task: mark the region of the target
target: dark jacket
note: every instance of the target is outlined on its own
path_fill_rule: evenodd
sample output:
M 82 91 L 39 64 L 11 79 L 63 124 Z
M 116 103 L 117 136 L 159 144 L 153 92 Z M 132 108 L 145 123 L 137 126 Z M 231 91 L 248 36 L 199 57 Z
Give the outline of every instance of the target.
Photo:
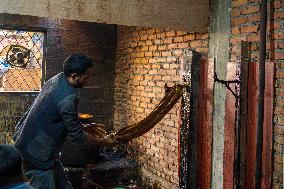
M 72 139 L 77 142 L 83 142 L 87 138 L 82 129 L 78 119 L 77 104 L 78 106 L 78 99 L 75 88 L 71 86 L 62 72 L 49 80 L 45 84 L 30 108 L 25 114 L 16 126 L 16 132 L 14 137 L 15 145 L 21 152 L 24 158 L 34 166 L 40 169 L 51 169 L 60 152 L 67 135 L 68 133 Z

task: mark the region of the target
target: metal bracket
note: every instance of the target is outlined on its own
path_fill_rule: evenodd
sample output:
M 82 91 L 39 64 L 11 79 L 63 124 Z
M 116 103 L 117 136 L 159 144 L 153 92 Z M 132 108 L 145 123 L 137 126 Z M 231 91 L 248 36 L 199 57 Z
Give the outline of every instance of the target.
M 219 79 L 216 72 L 214 74 L 214 82 L 217 82 L 221 84 L 225 85 L 225 86 L 235 97 L 236 98 L 238 99 L 240 96 L 234 92 L 230 86 L 230 84 L 240 84 L 240 80 L 236 79 L 237 80 L 230 80 L 228 81 Z

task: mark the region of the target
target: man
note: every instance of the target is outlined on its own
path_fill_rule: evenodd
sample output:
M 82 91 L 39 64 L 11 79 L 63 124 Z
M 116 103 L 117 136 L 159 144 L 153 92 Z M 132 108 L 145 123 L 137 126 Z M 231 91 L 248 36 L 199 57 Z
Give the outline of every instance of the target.
M 13 146 L 4 144 L 0 144 L 0 188 L 3 189 L 32 189 L 32 187 L 26 182 L 26 178 L 24 175 L 22 168 L 22 160 L 20 152 Z
M 21 152 L 24 159 L 24 164 L 25 172 L 31 180 L 31 184 L 34 188 L 49 189 L 59 189 L 72 188 L 66 177 L 61 163 L 58 159 L 62 146 L 68 133 L 72 140 L 78 143 L 95 144 L 104 144 L 113 143 L 113 140 L 109 138 L 95 138 L 83 132 L 79 122 L 77 109 L 78 99 L 76 92 L 76 88 L 81 88 L 85 86 L 88 81 L 91 74 L 92 61 L 86 55 L 77 53 L 67 58 L 63 64 L 63 72 L 55 76 L 46 82 L 41 91 L 38 95 L 30 109 L 26 113 L 19 122 L 16 127 L 16 132 L 14 137 L 15 141 L 15 145 Z

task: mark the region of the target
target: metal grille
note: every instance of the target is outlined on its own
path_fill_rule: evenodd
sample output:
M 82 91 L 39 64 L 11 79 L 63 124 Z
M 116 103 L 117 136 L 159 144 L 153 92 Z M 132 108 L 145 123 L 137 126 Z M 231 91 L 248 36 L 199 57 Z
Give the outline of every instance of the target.
M 0 29 L 0 92 L 32 92 L 41 90 L 42 76 L 43 51 L 44 33 L 40 32 L 27 31 L 11 30 L 6 30 Z

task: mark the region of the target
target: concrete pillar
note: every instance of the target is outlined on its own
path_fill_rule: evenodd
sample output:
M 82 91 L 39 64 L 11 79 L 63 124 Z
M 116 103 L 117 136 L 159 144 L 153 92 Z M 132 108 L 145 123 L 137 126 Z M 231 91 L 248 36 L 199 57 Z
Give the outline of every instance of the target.
M 210 30 L 209 53 L 209 58 L 214 58 L 215 64 L 215 70 L 219 78 L 225 80 L 226 78 L 226 65 L 229 60 L 229 53 L 230 49 L 229 45 L 230 33 L 230 0 L 212 0 L 211 5 L 211 17 Z M 224 126 L 225 104 L 226 90 L 224 86 L 215 82 L 214 89 L 214 102 L 213 125 L 213 138 L 212 161 L 212 178 L 211 189 L 217 189 L 215 188 L 222 189 L 223 187 L 223 163 L 224 141 Z

